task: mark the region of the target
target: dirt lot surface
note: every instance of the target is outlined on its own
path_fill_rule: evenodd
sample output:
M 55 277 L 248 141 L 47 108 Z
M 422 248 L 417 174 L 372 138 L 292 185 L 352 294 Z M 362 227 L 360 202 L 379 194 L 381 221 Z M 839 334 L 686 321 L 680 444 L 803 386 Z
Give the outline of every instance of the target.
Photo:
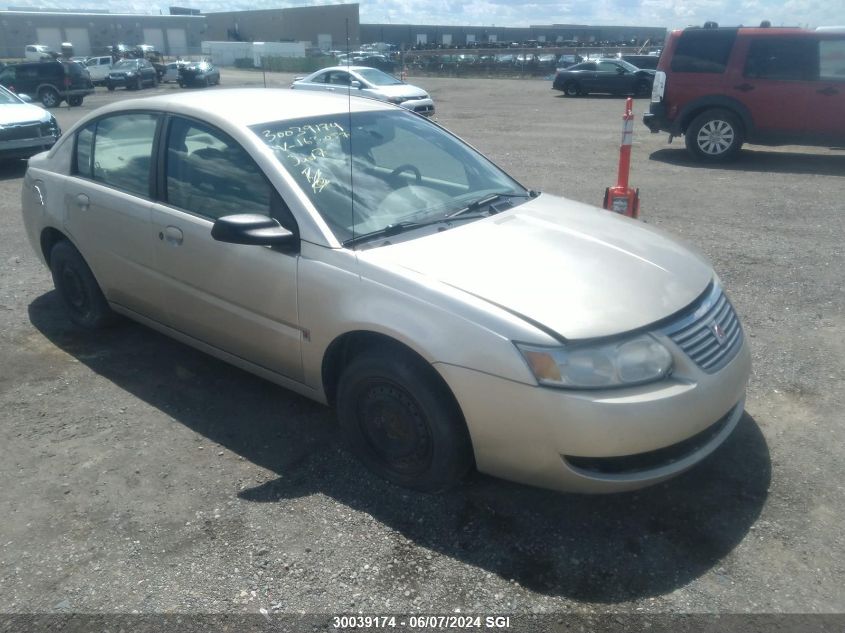
M 0 500 L 0 612 L 84 612 L 451 613 L 820 613 L 845 611 L 845 489 L 845 306 L 843 238 L 845 152 L 827 149 L 746 147 L 738 161 L 725 167 L 704 167 L 690 161 L 681 141 L 650 134 L 640 121 L 647 100 L 637 100 L 631 183 L 641 189 L 643 220 L 687 241 L 711 258 L 742 319 L 753 354 L 754 369 L 743 421 L 728 442 L 704 463 L 675 481 L 636 493 L 590 497 L 556 494 L 477 475 L 462 488 L 444 496 L 426 496 L 395 488 L 373 477 L 339 445 L 332 411 L 132 323 L 94 336 L 70 326 L 59 306 L 48 272 L 37 260 L 23 232 L 19 203 L 24 163 L 0 164 Z M 529 187 L 596 204 L 615 177 L 623 98 L 563 98 L 544 80 L 457 80 L 420 78 L 437 103 L 438 121 L 480 149 Z M 64 130 L 93 108 L 135 94 L 100 90 L 79 108 L 55 110 Z M 261 73 L 224 71 L 221 88 L 262 83 Z M 292 77 L 273 74 L 267 84 L 286 87 Z M 170 84 L 143 94 L 179 89 Z

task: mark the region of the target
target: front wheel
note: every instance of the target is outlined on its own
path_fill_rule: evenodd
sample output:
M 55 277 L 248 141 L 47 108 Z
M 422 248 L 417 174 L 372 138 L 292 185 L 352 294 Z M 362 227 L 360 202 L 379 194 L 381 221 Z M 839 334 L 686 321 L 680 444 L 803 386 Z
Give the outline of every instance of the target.
M 581 95 L 581 90 L 579 86 L 576 82 L 570 82 L 565 84 L 563 90 L 565 95 L 569 97 L 575 97 Z
M 135 83 L 135 87 L 134 85 L 135 90 L 141 90 L 143 87 L 143 81 L 141 77 L 140 76 L 136 79 Z
M 429 492 L 438 492 L 456 485 L 467 473 L 473 462 L 470 438 L 463 418 L 452 395 L 436 373 L 428 364 L 408 353 L 390 353 L 386 352 L 365 353 L 352 360 L 341 376 L 337 392 L 337 411 L 341 429 L 346 441 L 356 455 L 372 470 L 384 478 L 401 486 Z
M 111 92 L 115 90 L 115 86 L 113 84 L 109 83 L 108 85 L 107 83 L 107 90 Z
M 81 106 L 83 102 L 83 97 L 81 96 L 72 96 L 68 98 L 68 104 L 71 106 Z
M 685 143 L 688 150 L 695 158 L 712 162 L 722 162 L 734 159 L 743 142 L 743 133 L 742 124 L 738 117 L 730 111 L 725 109 L 710 109 L 696 116 L 688 126 L 685 133 Z
M 72 322 L 86 329 L 100 329 L 112 323 L 115 318 L 93 274 L 82 256 L 70 242 L 63 240 L 54 245 L 50 253 L 49 264 L 55 286 Z

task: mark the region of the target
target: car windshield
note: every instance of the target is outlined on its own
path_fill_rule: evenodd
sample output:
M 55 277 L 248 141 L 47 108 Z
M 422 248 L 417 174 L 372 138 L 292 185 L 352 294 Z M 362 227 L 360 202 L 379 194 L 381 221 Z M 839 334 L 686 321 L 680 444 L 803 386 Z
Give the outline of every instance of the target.
M 362 77 L 371 84 L 379 86 L 388 85 L 395 85 L 403 83 L 393 76 L 376 69 L 361 69 L 356 72 Z
M 0 87 L 0 105 L 13 104 L 19 104 L 23 102 L 21 100 L 13 94 L 1 86 Z
M 479 215 L 462 213 L 491 198 L 527 198 L 529 194 L 523 187 L 481 155 L 444 130 L 420 116 L 404 112 L 378 111 L 341 114 L 267 123 L 250 127 L 252 131 L 273 150 L 277 159 L 305 193 L 339 240 L 343 242 L 405 223 L 416 225 L 442 220 L 460 212 L 467 220 Z

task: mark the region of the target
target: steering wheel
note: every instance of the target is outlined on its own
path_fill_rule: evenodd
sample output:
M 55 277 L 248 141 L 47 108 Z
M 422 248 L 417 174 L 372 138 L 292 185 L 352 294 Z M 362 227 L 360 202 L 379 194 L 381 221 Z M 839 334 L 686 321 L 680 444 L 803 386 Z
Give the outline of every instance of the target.
M 417 184 L 418 186 L 421 182 L 421 174 L 419 169 L 415 166 L 411 164 L 402 164 L 393 169 L 389 176 L 392 179 L 397 179 L 400 174 L 406 171 L 411 172 L 414 176 L 416 185 Z

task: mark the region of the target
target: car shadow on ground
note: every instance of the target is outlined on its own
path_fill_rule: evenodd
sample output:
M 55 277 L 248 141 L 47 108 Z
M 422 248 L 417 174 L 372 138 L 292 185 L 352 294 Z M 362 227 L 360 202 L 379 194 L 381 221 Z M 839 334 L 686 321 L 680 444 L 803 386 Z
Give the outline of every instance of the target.
M 837 155 L 820 153 L 812 154 L 761 149 L 758 150 L 743 148 L 733 161 L 725 163 L 710 163 L 697 161 L 683 148 L 683 139 L 679 139 L 680 147 L 660 149 L 650 154 L 650 160 L 685 167 L 772 173 L 825 175 L 832 176 L 845 176 L 845 152 L 841 152 Z
M 768 447 L 755 421 L 746 413 L 734 434 L 716 453 L 692 471 L 665 484 L 634 493 L 600 496 L 561 495 L 476 474 L 461 488 L 442 495 L 425 495 L 394 487 L 373 476 L 339 446 L 333 411 L 129 321 L 99 333 L 84 332 L 68 323 L 54 291 L 37 298 L 29 307 L 30 322 L 53 344 L 126 391 L 212 441 L 278 476 L 265 484 L 231 493 L 248 502 L 285 504 L 291 500 L 320 493 L 371 516 L 419 546 L 488 571 L 539 593 L 598 603 L 614 603 L 664 594 L 683 586 L 713 568 L 741 542 L 758 517 L 767 498 L 771 469 Z M 391 553 L 399 561 L 393 572 L 414 574 L 426 550 L 409 547 Z M 716 580 L 730 581 L 717 571 Z
M 21 178 L 24 176 L 27 166 L 27 161 L 20 159 L 9 159 L 7 160 L 0 160 L 0 181 L 11 180 Z

